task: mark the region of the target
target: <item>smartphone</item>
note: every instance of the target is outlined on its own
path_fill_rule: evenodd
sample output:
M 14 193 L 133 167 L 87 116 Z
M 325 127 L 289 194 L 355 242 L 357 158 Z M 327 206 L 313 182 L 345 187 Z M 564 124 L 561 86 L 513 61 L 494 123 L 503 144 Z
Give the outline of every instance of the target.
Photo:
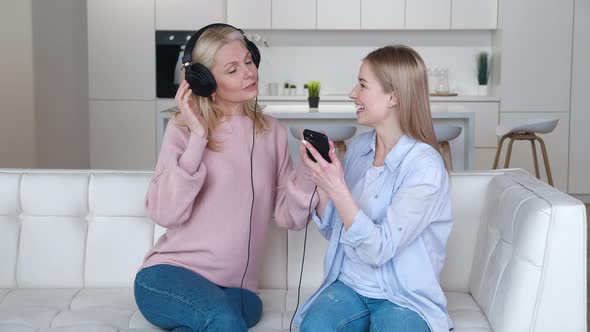
M 325 134 L 308 129 L 304 129 L 303 134 L 303 139 L 310 143 L 320 154 L 325 160 L 331 163 L 331 160 L 329 156 L 329 142 L 328 138 Z M 313 162 L 317 162 L 308 149 L 307 149 L 307 154 Z

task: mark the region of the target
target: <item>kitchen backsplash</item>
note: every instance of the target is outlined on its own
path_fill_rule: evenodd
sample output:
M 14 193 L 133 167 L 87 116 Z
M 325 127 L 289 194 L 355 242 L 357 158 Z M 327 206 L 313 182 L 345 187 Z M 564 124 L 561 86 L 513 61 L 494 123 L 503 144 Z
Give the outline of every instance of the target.
M 275 82 L 279 84 L 279 94 L 283 93 L 283 84 L 286 82 L 297 85 L 296 93 L 303 96 L 303 84 L 312 79 L 320 80 L 322 84 L 321 94 L 347 94 L 356 82 L 358 71 L 362 58 L 373 49 L 390 44 L 404 44 L 415 48 L 423 58 L 429 68 L 443 67 L 448 68 L 450 90 L 461 95 L 477 95 L 477 79 L 475 67 L 475 55 L 483 50 L 490 53 L 492 40 L 490 31 L 280 31 L 245 31 L 248 33 L 258 35 L 262 38 L 258 43 L 262 56 L 260 68 L 260 95 L 268 95 L 268 83 Z M 268 47 L 263 44 L 262 39 L 267 43 Z

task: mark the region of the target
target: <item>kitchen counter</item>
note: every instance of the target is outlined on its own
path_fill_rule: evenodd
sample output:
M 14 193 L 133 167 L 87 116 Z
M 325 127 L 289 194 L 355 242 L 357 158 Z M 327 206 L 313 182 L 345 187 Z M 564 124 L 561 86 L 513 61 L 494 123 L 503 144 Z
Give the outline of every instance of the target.
M 430 102 L 499 102 L 501 98 L 494 96 L 473 96 L 462 95 L 458 96 L 430 96 Z M 281 102 L 285 101 L 290 102 L 295 102 L 299 101 L 303 102 L 307 102 L 307 97 L 299 95 L 295 96 L 282 95 L 278 96 L 262 96 L 262 95 L 257 98 L 260 103 L 271 102 Z M 331 95 L 320 95 L 320 106 L 322 102 L 349 102 L 352 100 L 346 95 L 335 94 Z
M 323 126 L 358 126 L 357 134 L 371 130 L 371 128 L 356 124 L 356 110 L 353 103 L 343 103 L 321 104 L 317 110 L 310 112 L 307 103 L 264 104 L 262 101 L 263 112 L 279 120 L 287 127 L 304 128 L 312 124 L 316 128 Z M 433 108 L 432 112 L 433 124 L 438 125 L 447 125 L 460 126 L 462 130 L 461 135 L 450 143 L 454 170 L 464 170 L 473 169 L 474 165 L 475 119 L 475 112 L 458 110 L 453 108 Z M 175 113 L 175 108 L 170 108 L 159 112 L 158 130 L 159 142 L 163 136 L 164 130 L 169 118 Z M 288 133 L 289 150 L 292 158 L 296 163 L 298 159 L 297 147 L 300 141 Z
M 314 127 L 337 125 L 354 125 L 358 127 L 357 134 L 371 130 L 370 128 L 356 124 L 356 109 L 353 103 L 348 104 L 320 104 L 317 111 L 310 111 L 309 107 L 305 104 L 272 104 L 264 106 L 263 113 L 267 114 L 278 119 L 288 127 L 292 127 L 305 128 L 306 124 L 313 123 Z M 473 169 L 474 165 L 475 131 L 475 112 L 467 111 L 458 111 L 441 108 L 433 108 L 432 113 L 433 123 L 436 125 L 450 125 L 462 127 L 461 135 L 450 143 L 453 162 L 454 170 L 464 170 Z M 289 142 L 292 157 L 295 161 L 298 157 L 296 147 L 298 142 L 293 137 L 289 137 Z

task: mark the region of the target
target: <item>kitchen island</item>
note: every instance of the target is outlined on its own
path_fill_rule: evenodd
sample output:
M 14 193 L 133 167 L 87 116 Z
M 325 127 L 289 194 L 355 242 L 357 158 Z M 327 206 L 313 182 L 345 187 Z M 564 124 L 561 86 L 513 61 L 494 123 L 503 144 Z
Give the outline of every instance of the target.
M 292 104 L 294 103 L 274 104 L 263 105 L 263 112 L 281 121 L 287 128 L 288 140 L 291 158 L 298 163 L 298 139 L 291 135 L 289 128 L 306 128 L 311 126 L 315 129 L 319 129 L 323 126 L 329 127 L 338 126 L 357 126 L 357 134 L 371 130 L 371 128 L 356 124 L 356 111 L 353 103 L 322 103 L 317 110 L 310 110 L 306 104 L 302 103 Z M 450 143 L 454 170 L 466 170 L 473 169 L 474 158 L 475 112 L 451 108 L 432 107 L 433 124 L 437 125 L 450 125 L 462 127 L 461 134 Z M 159 112 L 158 131 L 159 141 L 160 143 L 166 123 L 175 110 L 173 108 Z

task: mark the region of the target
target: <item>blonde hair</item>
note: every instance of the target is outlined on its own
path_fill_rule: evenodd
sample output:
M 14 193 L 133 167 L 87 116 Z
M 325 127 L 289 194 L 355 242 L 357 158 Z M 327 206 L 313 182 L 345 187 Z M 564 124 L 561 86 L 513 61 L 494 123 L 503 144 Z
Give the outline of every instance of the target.
M 201 63 L 210 70 L 214 65 L 215 55 L 221 47 L 233 41 L 238 40 L 242 41 L 246 47 L 244 38 L 241 32 L 231 27 L 225 26 L 208 28 L 199 38 L 192 52 L 192 63 Z M 216 105 L 212 96 L 208 97 L 204 97 L 193 94 L 189 97 L 200 109 L 208 129 L 208 141 L 207 148 L 214 151 L 218 151 L 221 149 L 220 142 L 214 139 L 212 135 L 214 131 L 223 120 L 224 114 L 222 110 Z M 256 104 L 255 98 L 245 103 L 243 113 L 255 122 L 255 131 L 258 136 L 266 130 L 266 124 L 260 108 Z M 174 119 L 175 124 L 182 126 L 187 126 L 186 122 L 179 116 L 180 112 L 176 112 Z M 181 80 L 184 80 L 184 66 L 181 69 Z
M 383 89 L 387 93 L 394 93 L 398 100 L 398 108 L 400 115 L 400 124 L 402 129 L 406 134 L 415 139 L 431 146 L 440 153 L 439 146 L 436 140 L 432 122 L 432 118 L 429 101 L 427 70 L 425 65 L 418 53 L 411 48 L 403 45 L 392 45 L 377 49 L 368 54 L 364 60 L 369 65 Z

